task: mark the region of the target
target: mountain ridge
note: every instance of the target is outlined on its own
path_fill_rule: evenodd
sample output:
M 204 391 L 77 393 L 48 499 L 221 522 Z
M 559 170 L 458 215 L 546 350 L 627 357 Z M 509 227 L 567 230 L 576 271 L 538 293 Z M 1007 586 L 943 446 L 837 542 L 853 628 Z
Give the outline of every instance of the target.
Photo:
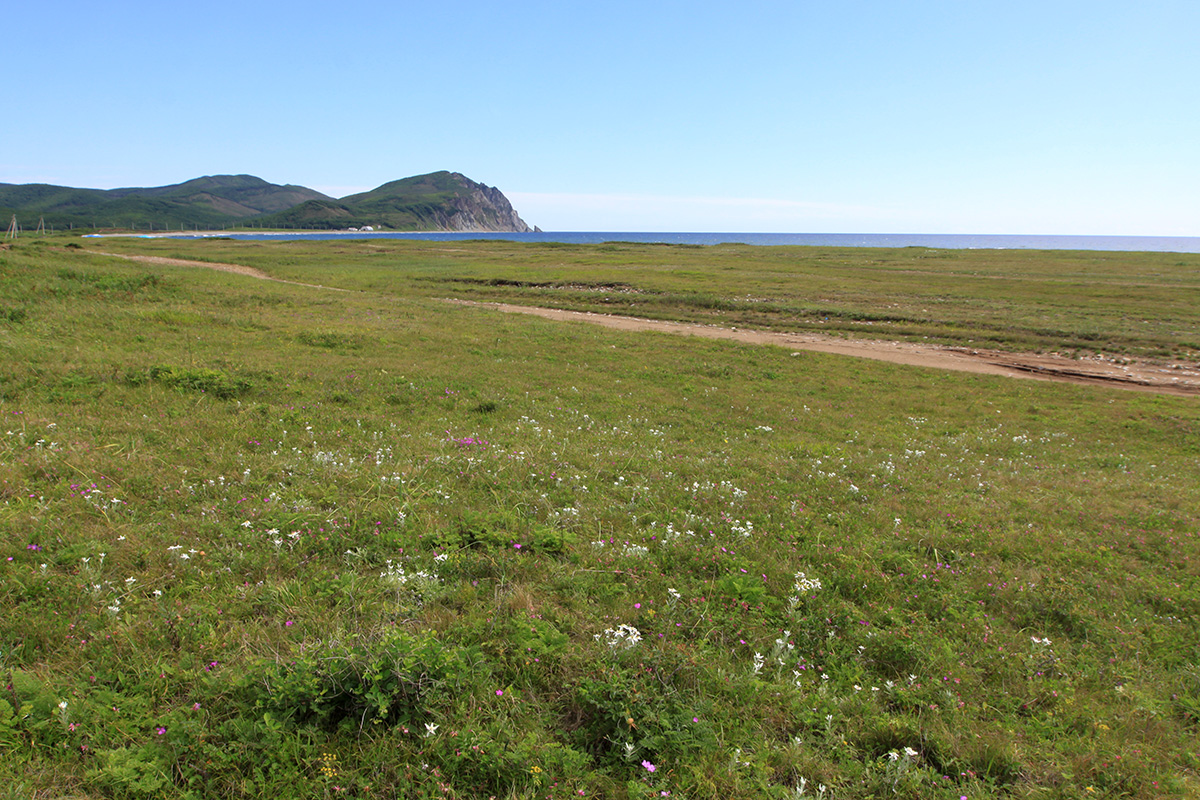
M 325 229 L 369 227 L 385 230 L 482 231 L 531 231 L 499 189 L 478 183 L 457 172 L 441 171 L 390 181 L 372 190 L 336 199 L 304 186 L 273 184 L 252 175 L 207 175 L 177 184 L 158 187 L 129 187 L 106 190 L 39 184 L 0 184 L 0 217 L 16 216 L 22 227 L 31 227 L 35 219 L 55 227 L 159 229 L 241 226 Z
M 311 200 L 263 219 L 263 224 L 290 226 L 319 226 L 324 222 L 343 227 L 381 227 L 394 230 L 480 231 L 528 232 L 532 230 L 520 217 L 500 190 L 474 181 L 457 172 L 441 171 L 391 181 L 369 191 L 346 196 L 336 201 Z

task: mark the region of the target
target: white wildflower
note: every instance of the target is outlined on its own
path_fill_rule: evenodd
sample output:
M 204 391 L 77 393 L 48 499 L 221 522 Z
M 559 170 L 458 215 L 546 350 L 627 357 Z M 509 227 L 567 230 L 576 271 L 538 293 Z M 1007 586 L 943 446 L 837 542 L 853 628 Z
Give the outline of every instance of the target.
M 625 624 L 621 624 L 615 629 L 607 629 L 601 634 L 594 634 L 594 640 L 602 641 L 612 650 L 628 650 L 636 646 L 642 639 L 640 632 L 635 627 Z

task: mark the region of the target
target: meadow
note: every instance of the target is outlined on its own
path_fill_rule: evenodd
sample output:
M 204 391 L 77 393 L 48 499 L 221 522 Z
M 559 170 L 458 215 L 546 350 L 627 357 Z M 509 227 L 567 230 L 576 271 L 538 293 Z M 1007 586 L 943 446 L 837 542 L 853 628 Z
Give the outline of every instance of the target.
M 811 331 L 847 336 L 904 339 L 999 349 L 1200 359 L 1200 254 L 1075 251 L 936 250 L 922 247 L 868 248 L 661 245 L 614 242 L 600 245 L 482 241 L 464 243 L 381 240 L 342 242 L 274 242 L 108 239 L 89 246 L 113 252 L 131 252 L 251 265 L 279 278 L 410 297 L 458 297 L 768 330 Z
M 1200 575 L 1200 407 L 1195 399 L 936 371 L 765 347 L 566 324 L 442 302 L 452 296 L 766 328 L 1195 360 L 1200 344 L 1200 255 L 604 245 L 78 240 L 64 236 L 20 240 L 0 254 L 0 797 L 693 798 L 1155 798 L 1200 796 Z M 192 268 L 129 263 L 96 250 L 247 264 L 282 279 L 351 290 L 332 291 Z

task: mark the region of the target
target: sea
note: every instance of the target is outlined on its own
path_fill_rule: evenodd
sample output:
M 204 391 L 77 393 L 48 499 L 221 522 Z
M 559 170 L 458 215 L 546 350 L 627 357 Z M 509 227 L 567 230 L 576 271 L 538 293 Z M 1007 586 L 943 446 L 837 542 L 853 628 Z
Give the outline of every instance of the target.
M 714 245 L 729 243 L 763 246 L 813 246 L 894 248 L 919 247 L 942 249 L 1014 249 L 1171 252 L 1200 253 L 1200 237 L 930 234 L 761 233 L 663 232 L 437 232 L 288 231 L 284 232 L 157 233 L 147 234 L 143 238 L 174 238 L 189 239 L 223 237 L 232 239 L 281 241 L 296 240 L 403 239 L 435 241 L 485 240 L 590 244 L 612 242 Z

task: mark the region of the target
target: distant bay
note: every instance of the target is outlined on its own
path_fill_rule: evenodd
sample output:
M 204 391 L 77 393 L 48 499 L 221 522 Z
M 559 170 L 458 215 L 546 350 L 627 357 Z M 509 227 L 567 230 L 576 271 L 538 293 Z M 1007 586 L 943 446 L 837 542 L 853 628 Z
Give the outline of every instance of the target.
M 424 232 L 287 231 L 267 232 L 174 233 L 135 235 L 141 238 L 205 238 L 222 237 L 243 240 L 283 240 L 408 239 L 435 241 L 490 240 L 587 244 L 614 242 L 713 245 L 732 243 L 762 246 L 878 247 L 883 248 L 921 247 L 944 249 L 1024 249 L 1200 253 L 1200 237 L 1025 235 L 918 234 L 832 234 L 660 232 Z

